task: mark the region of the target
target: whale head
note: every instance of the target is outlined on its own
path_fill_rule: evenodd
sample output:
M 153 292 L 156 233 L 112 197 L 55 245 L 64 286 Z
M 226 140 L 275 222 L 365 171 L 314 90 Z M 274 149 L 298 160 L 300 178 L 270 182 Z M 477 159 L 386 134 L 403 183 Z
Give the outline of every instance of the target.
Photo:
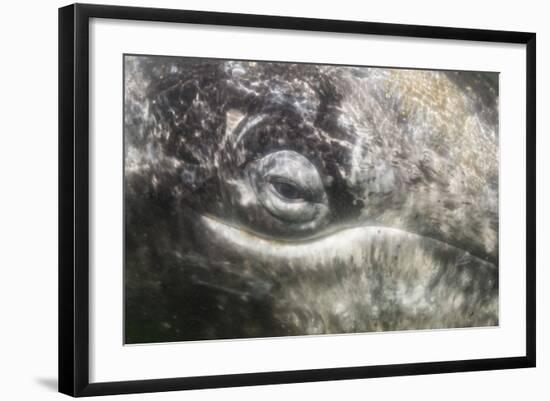
M 161 341 L 486 326 L 498 325 L 498 79 L 491 73 L 438 71 L 153 57 L 125 57 L 125 162 L 126 330 L 128 342 Z

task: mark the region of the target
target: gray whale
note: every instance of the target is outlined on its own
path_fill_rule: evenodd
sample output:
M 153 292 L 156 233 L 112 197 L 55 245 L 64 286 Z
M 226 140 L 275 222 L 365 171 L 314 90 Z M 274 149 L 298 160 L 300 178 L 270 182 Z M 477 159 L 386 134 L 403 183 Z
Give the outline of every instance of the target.
M 130 343 L 422 329 L 493 326 L 498 324 L 498 76 L 490 73 L 416 70 L 140 56 L 125 56 L 125 342 Z

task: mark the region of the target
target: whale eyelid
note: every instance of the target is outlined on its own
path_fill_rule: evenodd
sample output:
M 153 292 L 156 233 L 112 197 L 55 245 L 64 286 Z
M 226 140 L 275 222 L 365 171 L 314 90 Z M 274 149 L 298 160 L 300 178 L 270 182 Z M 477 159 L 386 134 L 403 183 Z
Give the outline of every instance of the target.
M 280 175 L 268 175 L 267 179 L 271 182 L 278 182 L 290 184 L 295 186 L 299 186 L 301 185 L 294 180 L 288 177 L 287 177 Z
M 305 187 L 296 181 L 290 178 L 278 175 L 270 175 L 267 179 L 269 183 L 273 186 L 273 184 L 279 184 L 288 185 L 293 187 L 297 189 L 302 196 L 294 198 L 286 196 L 276 187 L 275 188 L 276 195 L 282 197 L 286 201 L 306 201 L 311 202 L 313 197 L 313 193 L 309 188 Z
M 269 214 L 275 218 L 289 230 L 295 232 L 311 230 L 326 221 L 329 210 L 328 200 L 323 183 L 315 166 L 304 156 L 293 150 L 279 150 L 263 156 L 247 166 L 247 173 L 249 181 L 258 201 Z

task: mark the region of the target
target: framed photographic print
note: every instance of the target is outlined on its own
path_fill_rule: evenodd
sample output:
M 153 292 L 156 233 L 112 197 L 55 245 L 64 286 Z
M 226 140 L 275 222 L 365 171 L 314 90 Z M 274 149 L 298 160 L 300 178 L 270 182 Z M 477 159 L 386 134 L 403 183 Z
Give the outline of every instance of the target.
M 81 396 L 530 367 L 535 366 L 535 33 L 528 33 L 223 13 L 77 4 L 59 9 L 59 390 L 65 394 Z

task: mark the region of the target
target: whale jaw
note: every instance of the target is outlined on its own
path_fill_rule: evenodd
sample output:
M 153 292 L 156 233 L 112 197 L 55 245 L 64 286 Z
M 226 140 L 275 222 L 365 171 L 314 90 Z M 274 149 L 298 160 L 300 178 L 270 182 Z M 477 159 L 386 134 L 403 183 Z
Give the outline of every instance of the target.
M 210 217 L 202 216 L 202 235 L 209 245 L 211 255 L 231 262 L 226 265 L 227 273 L 239 277 L 243 281 L 253 284 L 240 295 L 255 298 L 269 298 L 276 318 L 288 335 L 350 333 L 375 331 L 493 326 L 498 325 L 498 269 L 495 265 L 475 256 L 464 250 L 434 239 L 389 227 L 363 226 L 346 228 L 322 237 L 305 241 L 285 242 L 264 238 Z M 229 284 L 220 279 L 217 283 L 202 283 L 231 291 Z

